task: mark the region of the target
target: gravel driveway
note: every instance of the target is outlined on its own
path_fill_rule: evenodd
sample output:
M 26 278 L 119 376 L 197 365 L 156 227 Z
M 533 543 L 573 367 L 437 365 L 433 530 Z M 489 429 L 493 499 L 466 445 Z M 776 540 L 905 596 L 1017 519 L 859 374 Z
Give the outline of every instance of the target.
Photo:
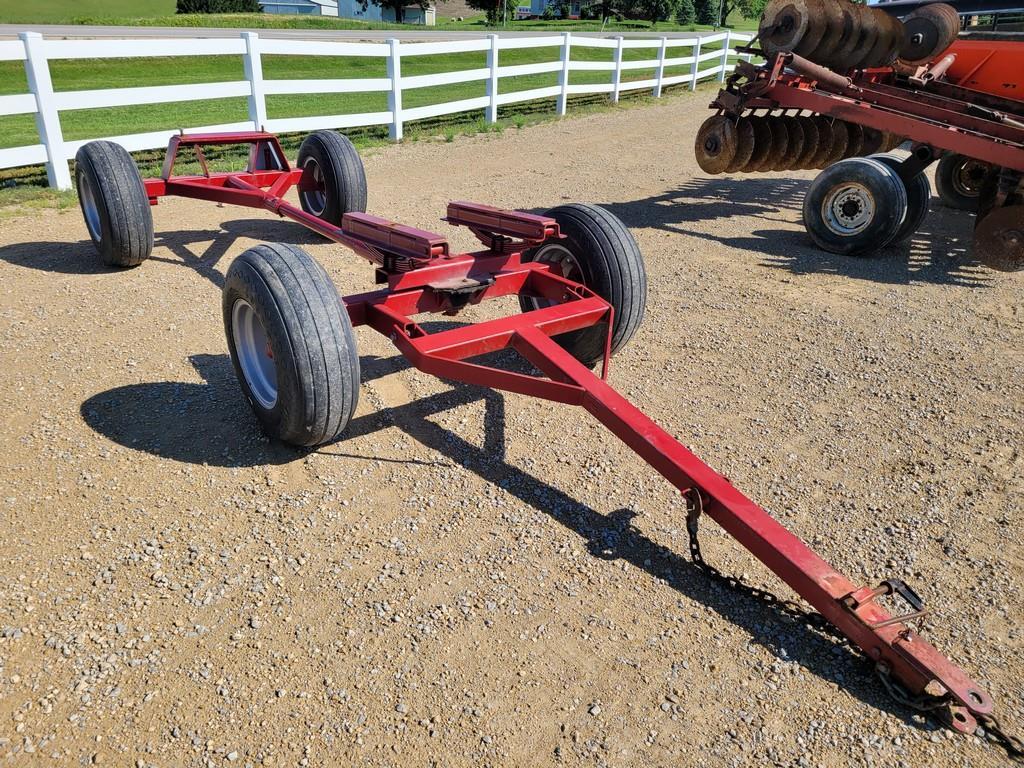
M 233 379 L 221 326 L 219 285 L 231 259 L 260 240 L 299 242 L 322 261 L 345 293 L 367 289 L 372 270 L 346 252 L 268 214 L 171 199 L 154 210 L 158 237 L 153 259 L 135 271 L 111 272 L 98 267 L 77 211 L 7 220 L 0 231 L 0 613 L 0 752 L 20 766 L 28 753 L 62 765 L 609 765 L 989 766 L 1006 763 L 999 749 L 940 730 L 888 700 L 863 661 L 767 607 L 713 585 L 688 563 L 682 503 L 673 489 L 581 411 L 446 383 L 408 369 L 384 338 L 358 330 L 365 383 L 349 438 L 306 455 L 262 439 Z M 633 229 L 647 260 L 651 290 L 645 325 L 613 365 L 612 383 L 856 581 L 905 578 L 934 609 L 923 633 L 993 694 L 1006 725 L 1024 730 L 1021 521 L 1024 514 L 1024 274 L 998 274 L 969 262 L 970 216 L 936 206 L 911 246 L 868 261 L 829 256 L 810 248 L 798 212 L 811 172 L 708 178 L 695 167 L 691 145 L 708 97 L 700 94 L 496 135 L 387 147 L 366 156 L 371 212 L 434 230 L 449 198 L 537 210 L 577 199 L 605 204 Z M 722 568 L 790 597 L 766 569 L 709 522 L 703 529 L 705 557 Z M 474 309 L 469 318 L 495 317 L 513 304 Z M 454 246 L 471 246 L 464 232 L 452 231 Z

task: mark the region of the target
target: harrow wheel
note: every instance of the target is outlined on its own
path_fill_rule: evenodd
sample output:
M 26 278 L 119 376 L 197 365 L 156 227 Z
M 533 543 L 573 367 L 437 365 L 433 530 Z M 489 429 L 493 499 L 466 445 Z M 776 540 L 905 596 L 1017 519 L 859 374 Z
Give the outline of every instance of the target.
M 928 212 L 931 196 L 931 187 L 927 177 L 923 172 L 919 172 L 908 182 L 903 184 L 907 199 L 907 212 L 903 222 L 889 244 L 898 244 L 907 240 L 920 226 Z M 884 164 L 898 174 L 900 165 L 904 161 L 900 157 L 890 154 L 877 154 L 870 157 Z
M 809 161 L 810 167 L 818 169 L 826 167 L 827 160 L 834 150 L 835 133 L 833 129 L 833 121 L 829 118 L 821 115 L 812 118 L 818 131 L 818 146 L 816 151 Z
M 820 149 L 820 132 L 814 117 L 801 116 L 796 119 L 802 127 L 804 140 L 801 154 L 797 159 L 792 167 L 794 170 L 814 168 L 813 161 Z
M 863 155 L 862 149 L 864 142 L 864 129 L 860 124 L 847 122 L 845 123 L 847 130 L 847 146 L 843 157 L 846 158 Z
M 813 20 L 805 4 L 799 0 L 771 0 L 765 8 L 759 26 L 759 38 L 766 54 L 793 51 L 804 39 Z
M 613 307 L 613 325 L 611 331 L 611 353 L 617 352 L 631 339 L 641 324 L 645 311 L 647 291 L 646 271 L 638 245 L 627 227 L 615 216 L 601 207 L 587 204 L 567 204 L 548 210 L 545 216 L 555 219 L 564 238 L 545 243 L 525 254 L 524 259 L 552 265 L 566 278 L 579 282 L 606 300 Z M 559 344 L 583 364 L 592 366 L 603 360 L 608 330 L 605 324 L 599 324 L 555 337 Z M 519 304 L 525 313 L 548 305 L 545 300 L 521 295 Z
M 263 244 L 247 250 L 229 266 L 222 295 L 223 320 L 230 353 L 240 387 L 268 436 L 299 446 L 314 446 L 335 440 L 347 425 L 356 407 L 360 379 L 358 355 L 350 319 L 332 281 L 322 267 L 300 247 L 282 244 Z
M 982 185 L 991 167 L 985 162 L 954 153 L 946 153 L 938 162 L 935 173 L 936 190 L 943 203 L 952 208 L 973 212 L 978 210 Z
M 343 214 L 350 212 L 365 212 L 367 201 L 367 186 L 363 164 L 355 148 L 349 139 L 333 131 L 318 131 L 311 134 L 302 142 L 296 165 L 304 171 L 298 185 L 298 194 L 301 207 L 306 212 L 337 226 L 341 226 Z
M 835 120 L 831 122 L 832 138 L 832 147 L 824 162 L 823 167 L 829 166 L 845 157 L 849 143 L 849 132 L 847 123 L 841 120 Z
M 128 152 L 121 145 L 107 141 L 94 141 L 81 146 L 76 155 L 76 184 L 80 205 L 89 235 L 100 256 L 102 263 L 108 266 L 125 267 L 136 267 L 151 254 L 154 242 L 154 232 L 152 214 L 146 190 L 136 165 Z
M 705 120 L 698 132 L 695 142 L 695 157 L 702 170 L 710 174 L 717 174 L 725 172 L 735 158 L 739 141 L 735 122 L 724 115 L 715 115 Z
M 907 214 L 907 198 L 905 189 L 897 174 L 884 164 L 870 158 L 851 158 L 835 164 L 818 175 L 812 183 L 804 199 L 803 212 L 805 227 L 817 245 L 829 252 L 854 256 L 863 256 L 883 248 L 896 235 Z

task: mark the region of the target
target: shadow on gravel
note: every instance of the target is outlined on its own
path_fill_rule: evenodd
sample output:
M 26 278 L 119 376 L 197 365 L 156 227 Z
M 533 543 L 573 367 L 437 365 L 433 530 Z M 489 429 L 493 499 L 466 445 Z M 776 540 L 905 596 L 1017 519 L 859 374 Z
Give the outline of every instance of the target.
M 860 700 L 915 727 L 930 730 L 938 728 L 933 723 L 915 721 L 911 712 L 892 701 L 876 682 L 870 666 L 848 648 L 813 629 L 794 623 L 770 605 L 726 589 L 694 566 L 687 558 L 652 540 L 630 523 L 637 513 L 624 508 L 605 515 L 581 503 L 563 491 L 505 461 L 504 398 L 501 393 L 475 387 L 463 386 L 354 420 L 337 445 L 387 426 L 396 426 L 427 447 L 447 457 L 583 537 L 592 555 L 607 560 L 623 559 L 694 601 L 704 605 L 747 633 L 780 660 L 797 663 L 816 676 L 833 683 Z M 484 443 L 478 446 L 430 420 L 432 415 L 483 400 L 486 410 Z
M 581 503 L 566 492 L 506 462 L 505 397 L 496 391 L 461 385 L 429 397 L 354 418 L 340 440 L 319 450 L 324 455 L 370 460 L 388 460 L 339 451 L 350 441 L 394 426 L 444 458 L 443 462 L 395 460 L 413 464 L 457 463 L 581 536 L 593 556 L 608 560 L 623 559 L 691 599 L 710 608 L 783 661 L 796 662 L 815 675 L 833 683 L 859 699 L 916 727 L 933 728 L 914 721 L 910 712 L 892 702 L 875 682 L 869 667 L 848 648 L 813 629 L 793 622 L 772 606 L 726 588 L 696 568 L 686 557 L 656 542 L 632 525 L 636 512 L 624 508 L 605 515 Z M 301 459 L 307 452 L 265 439 L 238 389 L 229 355 L 196 355 L 189 358 L 205 383 L 160 382 L 129 385 L 97 394 L 81 405 L 81 416 L 95 431 L 126 447 L 189 463 L 230 467 L 278 464 Z M 483 400 L 485 436 L 480 446 L 430 420 L 433 415 Z M 408 362 L 399 355 L 387 358 L 366 355 L 361 360 L 363 383 L 407 369 Z
M 293 222 L 274 218 L 252 218 L 225 222 L 219 229 L 157 232 L 154 243 L 156 252 L 150 260 L 190 267 L 219 288 L 223 286 L 224 275 L 217 265 L 240 237 L 263 242 L 283 242 L 299 245 L 317 244 L 325 242 L 323 238 L 302 226 Z M 0 259 L 15 265 L 54 273 L 83 274 L 121 273 L 123 269 L 107 267 L 100 262 L 90 239 L 77 242 L 29 242 L 0 247 Z M 177 258 L 169 258 L 158 253 L 161 248 L 167 248 Z
M 730 247 L 763 255 L 762 265 L 787 270 L 794 274 L 834 274 L 888 284 L 934 283 L 974 288 L 988 286 L 991 282 L 988 270 L 974 262 L 969 253 L 973 227 L 973 217 L 968 213 L 940 207 L 936 201 L 922 228 L 906 243 L 884 249 L 874 258 L 860 258 L 837 255 L 818 249 L 803 230 L 792 230 L 790 222 L 772 215 L 784 208 L 800 211 L 809 180 L 747 177 L 741 180 L 732 178 L 693 178 L 671 191 L 643 200 L 602 205 L 632 227 L 647 227 L 718 242 Z M 752 217 L 785 224 L 785 229 L 756 229 L 747 236 L 729 236 L 685 226 L 697 222 L 724 220 L 734 217 Z

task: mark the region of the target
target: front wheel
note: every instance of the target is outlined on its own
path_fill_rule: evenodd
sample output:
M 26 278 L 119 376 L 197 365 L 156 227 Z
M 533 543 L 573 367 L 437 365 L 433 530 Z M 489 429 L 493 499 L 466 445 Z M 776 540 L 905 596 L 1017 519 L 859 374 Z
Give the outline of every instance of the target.
M 647 288 L 646 270 L 638 245 L 630 232 L 620 219 L 604 209 L 591 204 L 567 204 L 549 210 L 545 215 L 556 221 L 564 238 L 545 243 L 524 255 L 524 259 L 555 265 L 564 277 L 582 284 L 607 301 L 613 308 L 611 352 L 616 353 L 631 339 L 641 324 L 645 311 Z M 556 341 L 583 364 L 593 366 L 604 358 L 607 327 L 599 324 L 555 337 Z M 520 297 L 521 309 L 529 311 L 545 306 L 544 300 L 531 297 Z
M 243 392 L 268 435 L 297 446 L 314 446 L 334 440 L 345 429 L 357 405 L 360 377 L 358 356 L 351 322 L 334 285 L 322 267 L 300 247 L 282 244 L 263 244 L 247 250 L 230 265 L 225 281 L 222 304 L 225 332 L 236 375 Z
M 897 234 L 907 215 L 907 193 L 897 173 L 883 163 L 869 158 L 850 158 L 834 164 L 820 173 L 811 184 L 803 202 L 803 215 L 805 227 L 816 244 L 826 251 L 853 256 L 863 256 L 884 248 Z
M 357 151 L 349 139 L 333 131 L 318 131 L 311 134 L 302 142 L 296 163 L 303 173 L 298 185 L 298 194 L 301 207 L 306 212 L 337 226 L 341 226 L 343 214 L 351 212 L 365 212 L 367 204 L 367 185 L 363 164 Z

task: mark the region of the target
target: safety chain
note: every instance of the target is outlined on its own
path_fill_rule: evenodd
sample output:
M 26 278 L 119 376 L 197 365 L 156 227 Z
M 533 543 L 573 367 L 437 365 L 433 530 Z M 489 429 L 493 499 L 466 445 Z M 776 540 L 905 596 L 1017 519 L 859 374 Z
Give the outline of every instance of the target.
M 712 579 L 728 587 L 734 591 L 744 593 L 814 630 L 825 633 L 842 645 L 850 647 L 863 658 L 868 658 L 843 635 L 820 613 L 806 608 L 792 600 L 782 600 L 769 591 L 750 585 L 738 577 L 725 574 L 703 558 L 698 535 L 700 517 L 703 512 L 703 500 L 699 491 L 692 489 L 684 492 L 687 510 L 686 526 L 689 538 L 689 549 L 691 560 L 696 568 Z M 927 694 L 913 695 L 891 676 L 889 666 L 882 663 L 875 665 L 875 671 L 888 694 L 897 702 L 907 707 L 928 715 L 951 704 L 950 695 L 936 696 Z M 1024 740 L 1005 732 L 997 719 L 991 715 L 981 715 L 975 717 L 983 729 L 988 740 L 1001 746 L 1012 760 L 1024 762 Z
M 989 714 L 980 716 L 976 718 L 984 730 L 988 740 L 997 744 L 1003 748 L 1011 759 L 1017 762 L 1024 762 L 1024 740 L 1016 736 L 1006 733 L 995 716 Z
M 726 574 L 707 562 L 702 555 L 698 534 L 699 519 L 703 511 L 703 501 L 699 492 L 692 489 L 683 493 L 687 507 L 687 530 L 689 537 L 689 549 L 691 561 L 701 571 L 711 578 L 735 591 L 744 593 L 814 630 L 825 633 L 841 644 L 853 647 L 848 639 L 843 635 L 821 614 L 813 610 L 805 608 L 795 600 L 782 600 L 773 593 L 747 583 L 738 577 Z

